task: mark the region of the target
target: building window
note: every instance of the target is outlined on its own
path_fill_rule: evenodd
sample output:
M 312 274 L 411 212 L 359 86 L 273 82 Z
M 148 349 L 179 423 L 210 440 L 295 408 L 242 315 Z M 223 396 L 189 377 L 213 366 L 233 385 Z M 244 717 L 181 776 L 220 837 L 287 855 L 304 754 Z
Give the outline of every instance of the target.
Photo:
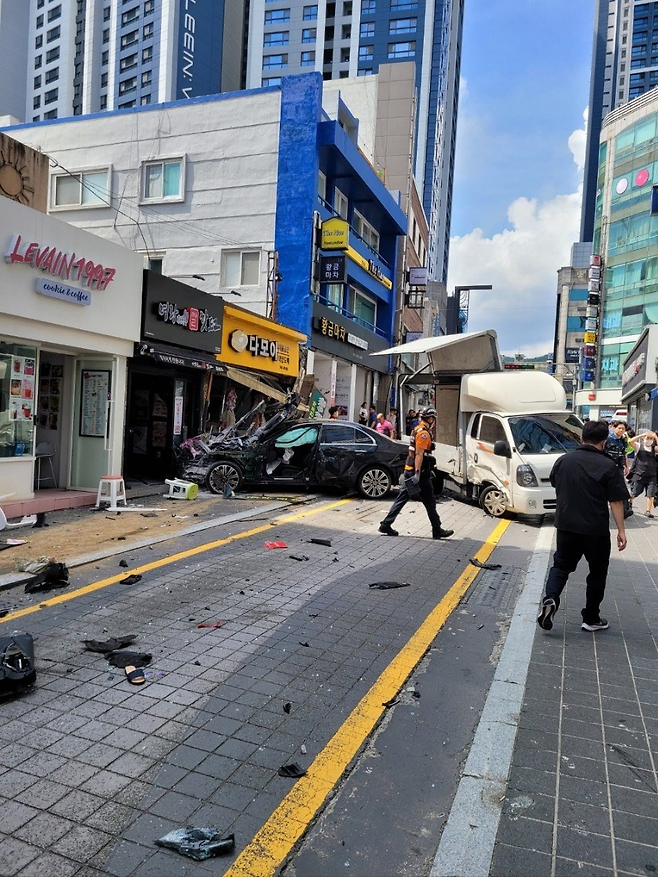
M 108 85 L 108 76 L 110 75 L 106 72 L 101 74 L 100 83 L 100 87 L 105 89 Z
M 37 7 L 38 9 L 43 8 L 45 0 L 37 0 Z
M 318 5 L 312 5 L 308 6 L 303 6 L 303 20 L 317 20 L 318 14 Z
M 355 209 L 353 216 L 353 228 L 365 243 L 366 242 L 374 251 L 379 252 L 380 236 L 373 226 Z
M 37 69 L 41 68 L 42 64 L 42 57 L 43 56 L 39 55 L 35 57 L 34 64 L 34 68 Z
M 60 26 L 56 26 L 47 32 L 47 42 L 49 43 L 54 41 L 60 38 L 61 29 Z
M 411 57 L 415 56 L 415 49 L 416 45 L 415 42 L 402 42 L 398 43 L 388 43 L 388 59 L 395 59 Z
M 110 30 L 108 29 L 104 29 L 102 35 L 102 40 L 103 44 L 105 44 L 109 43 L 110 37 Z
M 123 95 L 131 92 L 137 89 L 137 77 L 131 77 L 124 80 L 119 83 L 119 95 Z
M 53 8 L 48 11 L 47 18 L 48 22 L 51 22 L 61 17 L 61 5 L 57 5 L 59 6 Z
M 351 39 L 351 24 L 342 25 L 341 40 L 347 40 Z
M 32 121 L 35 122 L 36 122 L 40 121 L 41 117 L 38 114 L 34 116 L 33 117 Z
M 392 35 L 397 35 L 407 33 L 415 33 L 417 29 L 417 18 L 408 18 L 404 19 L 397 19 L 390 21 L 389 32 Z
M 340 53 L 340 63 L 348 63 L 350 60 L 350 47 L 342 47 Z
M 56 88 L 45 92 L 44 97 L 44 104 L 49 104 L 57 101 L 58 97 L 58 89 Z
M 151 14 L 153 14 L 154 10 L 154 0 L 145 0 L 143 12 L 144 16 Z
M 320 171 L 318 173 L 318 195 L 323 202 L 326 202 L 327 188 L 327 179 L 325 174 Z
M 137 43 L 138 41 L 139 32 L 135 30 L 127 34 L 124 34 L 121 38 L 121 50 Z
M 103 13 L 103 21 L 106 22 L 110 20 L 111 14 L 111 8 L 109 7 L 105 7 Z
M 183 200 L 183 191 L 184 163 L 182 158 L 145 162 L 142 166 L 142 175 L 143 185 L 142 189 L 144 201 L 152 201 Z
M 222 286 L 228 287 L 260 286 L 260 261 L 261 255 L 260 251 L 223 251 L 222 256 Z
M 58 113 L 57 109 L 56 109 L 43 113 L 43 118 L 44 120 L 48 120 L 57 119 L 58 117 Z
M 138 61 L 138 57 L 137 53 L 133 53 L 133 54 L 126 56 L 120 60 L 120 71 L 122 72 L 130 69 L 137 66 Z
M 136 106 L 136 101 L 134 100 L 133 100 L 117 104 L 119 109 L 123 109 L 132 108 Z
M 45 75 L 44 80 L 46 84 L 59 80 L 59 68 L 57 67 L 46 71 Z
M 146 94 L 141 96 L 141 105 L 145 105 L 150 104 L 152 99 L 150 94 Z
M 143 38 L 146 39 L 152 37 L 154 32 L 154 27 L 153 23 L 149 23 L 143 27 Z
M 263 77 L 261 83 L 263 87 L 272 86 L 280 86 L 282 81 L 281 77 Z
M 316 41 L 317 35 L 317 28 L 311 28 L 309 29 L 303 29 L 302 34 L 302 43 L 312 43 Z
M 278 55 L 266 55 L 263 59 L 263 70 L 267 69 L 284 68 L 288 66 L 288 54 L 280 54 Z
M 359 76 L 372 75 L 373 73 L 373 68 L 360 68 L 357 72 L 358 77 Z
M 107 204 L 109 191 L 108 185 L 109 169 L 105 168 L 70 174 L 57 174 L 52 177 L 51 192 L 52 208 L 96 207 Z
M 43 26 L 44 22 L 44 18 L 43 14 L 37 16 L 36 23 L 36 27 L 37 29 Z
M 60 55 L 60 47 L 56 47 L 46 52 L 46 63 L 50 63 L 54 61 L 59 59 Z
M 34 77 L 33 84 L 34 89 L 36 89 L 40 88 L 41 84 L 41 77 L 42 76 L 38 75 Z
M 370 61 L 374 59 L 374 46 L 370 45 L 365 46 L 359 46 L 359 61 Z
M 139 11 L 138 7 L 133 7 L 133 8 L 123 13 L 121 17 L 121 22 L 122 26 L 127 25 L 135 21 L 139 18 Z
M 35 49 L 40 49 L 43 45 L 43 37 L 42 35 L 38 35 L 35 39 Z
M 108 65 L 109 61 L 109 52 L 107 51 L 103 51 L 101 57 L 101 64 L 104 66 Z
M 361 5 L 361 14 L 370 14 L 376 12 L 376 0 L 362 0 Z
M 344 2 L 343 5 L 343 15 L 344 17 L 351 16 L 352 14 L 352 0 L 348 0 L 348 2 Z
M 142 63 L 146 63 L 151 61 L 153 57 L 153 47 L 148 47 L 142 50 Z
M 348 309 L 353 315 L 356 322 L 363 326 L 372 330 L 376 327 L 377 311 L 377 307 L 376 303 L 363 293 L 350 285 L 348 296 Z
M 301 53 L 300 66 L 314 66 L 315 62 L 315 51 L 303 51 Z
M 334 192 L 334 210 L 342 219 L 347 220 L 348 212 L 348 200 L 341 190 L 335 187 Z
M 33 109 L 36 109 L 40 107 L 41 99 L 39 95 L 38 95 L 33 98 Z
M 369 37 L 374 36 L 375 30 L 375 22 L 368 22 L 366 23 L 361 23 L 360 28 L 360 37 Z
M 289 7 L 284 9 L 273 10 L 265 12 L 265 17 L 264 21 L 265 25 L 289 21 L 290 19 L 290 11 Z
M 149 70 L 142 73 L 141 80 L 141 86 L 147 86 L 152 84 L 152 71 Z
M 391 10 L 395 12 L 399 11 L 406 10 L 416 9 L 418 5 L 414 0 L 391 0 L 390 6 Z
M 107 96 L 108 95 L 104 94 L 100 96 L 99 109 L 103 110 L 107 108 Z
M 278 32 L 264 33 L 264 47 L 282 45 L 287 45 L 289 41 L 289 31 L 280 31 Z

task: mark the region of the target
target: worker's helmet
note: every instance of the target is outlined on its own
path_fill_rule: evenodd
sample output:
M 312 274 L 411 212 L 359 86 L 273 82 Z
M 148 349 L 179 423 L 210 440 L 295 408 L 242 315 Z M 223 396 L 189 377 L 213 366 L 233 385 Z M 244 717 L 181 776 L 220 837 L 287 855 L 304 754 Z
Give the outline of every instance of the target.
M 432 418 L 437 419 L 437 413 L 435 408 L 430 406 L 425 409 L 422 414 L 422 419 Z

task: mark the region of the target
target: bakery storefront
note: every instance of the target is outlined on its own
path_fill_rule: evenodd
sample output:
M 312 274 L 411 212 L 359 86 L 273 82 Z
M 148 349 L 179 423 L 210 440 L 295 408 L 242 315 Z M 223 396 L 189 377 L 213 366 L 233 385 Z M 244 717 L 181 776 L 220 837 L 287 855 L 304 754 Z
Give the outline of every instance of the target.
M 221 349 L 223 300 L 163 275 L 144 270 L 141 340 L 135 347 L 135 355 L 129 364 L 128 407 L 125 441 L 125 474 L 130 479 L 145 480 L 162 480 L 175 474 L 175 450 L 181 443 L 203 431 L 208 400 L 215 379 L 225 371 L 215 358 Z
M 59 220 L 4 198 L 0 215 L 0 239 L 5 252 L 0 264 L 0 496 L 9 496 L 8 502 L 33 499 L 35 491 L 76 490 L 95 492 L 103 474 L 121 474 L 123 448 L 127 363 L 139 336 L 143 257 Z M 71 504 L 88 497 L 70 496 Z M 65 507 L 60 496 L 57 507 Z

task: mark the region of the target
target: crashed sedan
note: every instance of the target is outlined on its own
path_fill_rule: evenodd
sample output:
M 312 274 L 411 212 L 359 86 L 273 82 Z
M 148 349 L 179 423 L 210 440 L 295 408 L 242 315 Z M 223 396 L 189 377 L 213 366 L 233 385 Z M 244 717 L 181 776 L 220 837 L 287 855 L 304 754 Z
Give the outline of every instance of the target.
M 241 428 L 245 417 L 234 427 L 213 438 L 198 437 L 189 441 L 179 457 L 178 473 L 181 478 L 206 486 L 215 493 L 228 493 L 227 487 L 235 491 L 244 484 L 304 487 L 330 486 L 346 489 L 355 488 L 366 498 L 377 499 L 387 495 L 402 473 L 407 453 L 407 446 L 355 423 L 340 421 L 318 421 L 296 420 L 293 406 L 287 406 L 253 434 L 245 434 Z

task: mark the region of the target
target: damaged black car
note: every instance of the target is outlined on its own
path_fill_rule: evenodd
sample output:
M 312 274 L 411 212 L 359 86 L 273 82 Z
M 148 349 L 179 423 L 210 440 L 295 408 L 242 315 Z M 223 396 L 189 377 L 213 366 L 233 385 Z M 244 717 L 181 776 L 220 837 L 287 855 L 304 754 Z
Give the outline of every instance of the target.
M 252 431 L 250 425 L 262 409 L 262 403 L 231 427 L 214 436 L 199 436 L 184 443 L 179 450 L 177 467 L 179 477 L 209 488 L 212 492 L 222 494 L 239 489 L 243 485 L 274 485 L 300 487 L 328 486 L 345 489 L 357 489 L 362 496 L 371 499 L 383 498 L 396 485 L 403 470 L 407 452 L 406 444 L 393 440 L 358 424 L 342 421 L 314 421 L 301 419 L 295 399 L 281 406 L 264 425 Z

